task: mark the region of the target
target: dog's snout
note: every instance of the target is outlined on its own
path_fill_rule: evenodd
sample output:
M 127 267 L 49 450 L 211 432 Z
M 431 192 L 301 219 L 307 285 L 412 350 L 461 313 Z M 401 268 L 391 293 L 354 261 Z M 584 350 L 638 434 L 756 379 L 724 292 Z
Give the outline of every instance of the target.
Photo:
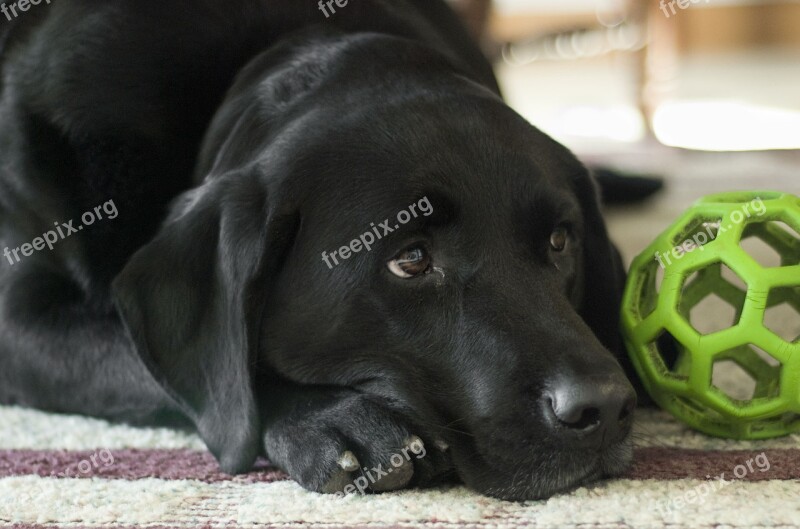
M 551 425 L 567 443 L 576 446 L 601 448 L 622 440 L 630 431 L 636 400 L 635 393 L 629 382 L 623 376 L 611 376 L 607 377 L 588 377 L 580 380 L 564 379 L 555 385 L 545 394 L 546 412 L 551 420 Z

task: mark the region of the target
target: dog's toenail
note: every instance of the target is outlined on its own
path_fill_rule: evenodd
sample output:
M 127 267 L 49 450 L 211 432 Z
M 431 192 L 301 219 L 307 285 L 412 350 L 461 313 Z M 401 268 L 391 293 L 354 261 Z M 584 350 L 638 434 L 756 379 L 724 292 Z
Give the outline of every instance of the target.
M 424 448 L 424 443 L 421 438 L 415 435 L 411 435 L 406 439 L 405 444 L 405 448 L 410 449 L 412 452 L 417 453 L 421 452 Z
M 348 472 L 352 472 L 357 470 L 360 468 L 360 464 L 358 460 L 354 454 L 350 451 L 345 451 L 336 463 L 344 470 Z

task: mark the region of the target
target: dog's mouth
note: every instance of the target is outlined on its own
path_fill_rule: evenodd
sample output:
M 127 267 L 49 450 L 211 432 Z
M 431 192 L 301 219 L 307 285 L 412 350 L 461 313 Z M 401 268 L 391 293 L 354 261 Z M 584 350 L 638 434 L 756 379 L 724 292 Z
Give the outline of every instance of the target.
M 625 474 L 630 467 L 633 459 L 633 445 L 630 435 L 623 440 L 602 449 L 574 451 L 550 451 L 546 450 L 531 457 L 519 457 L 515 459 L 512 454 L 506 454 L 502 457 L 492 458 L 481 457 L 475 454 L 465 460 L 457 456 L 454 458 L 457 473 L 468 486 L 483 494 L 500 499 L 514 501 L 541 500 L 605 479 L 618 477 Z M 483 463 L 477 463 L 478 459 L 482 459 Z
M 587 464 L 583 454 L 573 456 L 571 463 L 558 468 L 553 468 L 550 472 L 544 471 L 541 476 L 529 475 L 527 479 L 519 479 L 516 484 L 513 479 L 509 487 L 495 487 L 484 492 L 488 495 L 507 500 L 536 500 L 545 499 L 558 494 L 566 493 L 581 486 L 589 485 L 603 479 L 618 477 L 626 472 L 631 465 L 633 452 L 631 441 L 625 441 L 607 449 L 596 457 L 594 462 Z

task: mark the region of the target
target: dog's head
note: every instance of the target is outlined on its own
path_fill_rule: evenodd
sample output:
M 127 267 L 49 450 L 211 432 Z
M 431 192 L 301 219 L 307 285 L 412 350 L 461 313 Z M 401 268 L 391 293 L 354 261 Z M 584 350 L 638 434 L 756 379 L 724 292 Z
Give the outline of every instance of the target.
M 612 351 L 619 352 L 617 314 L 624 273 L 600 217 L 596 190 L 587 171 L 567 150 L 525 122 L 492 93 L 459 76 L 439 73 L 386 80 L 383 86 L 349 72 L 312 72 L 296 65 L 303 87 L 289 89 L 280 82 L 297 83 L 298 75 L 253 83 L 255 98 L 242 89 L 211 129 L 206 183 L 180 200 L 159 236 L 136 255 L 116 283 L 117 302 L 142 357 L 192 418 L 226 470 L 244 470 L 255 458 L 260 432 L 254 382 L 257 367 L 297 384 L 352 387 L 375 396 L 416 425 L 425 436 L 448 443 L 457 474 L 476 490 L 504 498 L 537 498 L 624 469 L 630 460 L 629 430 L 636 397 Z M 282 121 L 275 123 L 275 106 L 281 106 Z

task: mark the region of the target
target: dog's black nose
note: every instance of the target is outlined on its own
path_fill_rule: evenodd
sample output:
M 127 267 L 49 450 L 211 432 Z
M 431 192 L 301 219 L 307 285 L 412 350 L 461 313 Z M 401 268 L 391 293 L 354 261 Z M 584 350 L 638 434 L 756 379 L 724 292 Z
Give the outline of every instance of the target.
M 621 440 L 630 432 L 633 414 L 636 404 L 635 392 L 629 382 L 623 376 L 595 376 L 576 380 L 565 379 L 552 387 L 544 399 L 548 401 L 546 412 L 550 417 L 553 428 L 563 433 L 566 442 L 577 447 L 605 447 Z

